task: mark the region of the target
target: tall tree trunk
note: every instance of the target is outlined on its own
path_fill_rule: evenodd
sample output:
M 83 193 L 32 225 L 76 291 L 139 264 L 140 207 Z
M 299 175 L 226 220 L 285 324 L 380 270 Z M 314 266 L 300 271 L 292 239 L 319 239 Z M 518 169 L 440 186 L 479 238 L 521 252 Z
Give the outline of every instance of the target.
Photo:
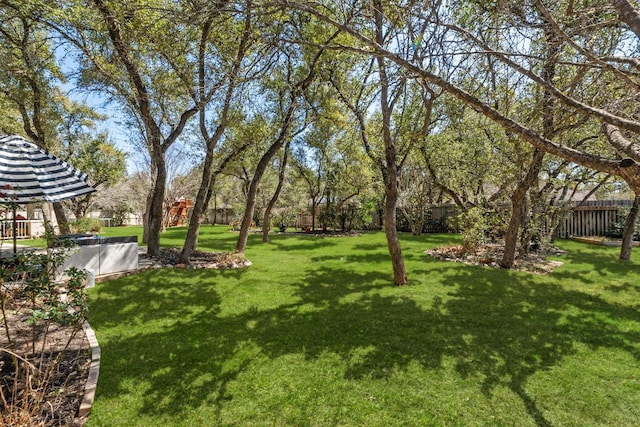
M 257 166 L 247 194 L 247 201 L 239 235 L 235 250 L 238 253 L 243 254 L 247 244 L 248 234 L 256 204 L 258 186 L 267 167 L 272 158 L 283 145 L 288 138 L 294 118 L 294 114 L 297 108 L 299 98 L 312 82 L 315 77 L 315 68 L 325 49 L 321 47 L 316 53 L 309 66 L 309 70 L 305 78 L 295 83 L 291 89 L 289 105 L 284 115 L 279 135 L 267 151 L 261 158 Z M 338 36 L 341 31 L 336 31 L 327 42 Z
M 252 142 L 247 142 L 236 150 L 229 154 L 220 164 L 218 168 L 210 173 L 210 181 L 207 186 L 207 190 L 201 200 L 199 191 L 196 201 L 201 201 L 200 207 L 196 212 L 195 205 L 193 211 L 189 228 L 180 257 L 180 262 L 189 263 L 191 254 L 197 247 L 200 223 L 199 219 L 209 205 L 215 190 L 215 182 L 217 177 L 226 167 L 229 163 L 233 160 L 249 146 Z M 217 204 L 214 210 L 214 218 L 213 222 L 215 226 L 217 214 Z M 201 212 L 199 216 L 194 216 L 197 211 Z M 205 170 L 207 168 L 205 163 Z M 228 224 L 228 217 L 226 221 Z M 190 224 L 194 222 L 196 224 Z
M 527 188 L 523 187 L 520 182 L 517 189 L 511 198 L 511 214 L 508 226 L 505 235 L 505 242 L 503 256 L 500 265 L 503 268 L 508 269 L 512 268 L 514 262 L 517 247 L 518 235 L 521 225 L 525 220 L 526 216 L 524 198 L 525 200 Z
M 312 217 L 312 221 L 311 230 L 314 231 L 315 231 L 316 216 L 316 212 L 317 206 L 315 196 L 313 196 L 312 199 L 311 211 Z
M 192 251 L 196 249 L 200 225 L 200 221 L 203 214 L 208 205 L 211 196 L 207 197 L 213 181 L 212 165 L 213 161 L 213 150 L 207 152 L 203 168 L 201 183 L 196 196 L 196 201 L 192 210 L 188 229 L 180 256 L 180 262 L 185 263 L 189 263 Z
M 41 207 L 43 218 L 43 223 L 45 231 L 45 236 L 47 240 L 52 239 L 55 235 L 55 230 L 52 224 L 51 219 L 51 215 L 50 204 L 46 203 L 42 203 Z M 49 245 L 49 240 L 48 243 Z
M 147 194 L 145 204 L 145 208 L 142 219 L 143 225 L 143 230 L 142 243 L 147 244 L 149 239 L 149 220 L 150 216 L 151 202 L 153 198 L 153 188 L 151 188 Z
M 636 224 L 640 215 L 640 193 L 636 193 L 632 207 L 626 220 L 623 235 L 623 239 L 619 259 L 625 261 L 629 261 L 630 259 L 633 243 L 633 237 Z
M 199 109 L 200 117 L 200 131 L 206 142 L 207 148 L 201 182 L 192 212 L 188 230 L 180 257 L 181 262 L 186 263 L 190 261 L 191 251 L 196 250 L 201 218 L 208 206 L 211 196 L 214 179 L 213 166 L 213 160 L 215 149 L 223 134 L 228 122 L 228 116 L 237 82 L 237 78 L 241 68 L 241 64 L 246 52 L 251 32 L 251 17 L 250 12 L 245 16 L 245 24 L 243 34 L 234 60 L 229 83 L 225 94 L 223 107 L 218 120 L 218 124 L 212 136 L 210 136 L 207 127 L 207 117 L 204 102 Z M 201 102 L 207 98 L 205 80 L 206 75 L 205 62 L 208 41 L 213 21 L 210 17 L 204 24 L 199 50 L 199 91 L 198 91 Z
M 61 202 L 57 202 L 52 204 L 58 225 L 59 233 L 62 234 L 69 234 L 71 231 L 66 214 L 64 208 L 63 204 Z
M 163 138 L 160 126 L 153 118 L 154 111 L 149 89 L 139 67 L 132 54 L 133 50 L 127 37 L 123 35 L 123 24 L 118 21 L 119 15 L 110 8 L 112 4 L 104 0 L 92 0 L 93 4 L 100 13 L 106 25 L 106 30 L 113 44 L 113 48 L 125 69 L 131 85 L 131 92 L 123 91 L 123 94 L 137 109 L 144 127 L 145 138 L 149 148 L 153 168 L 154 176 L 153 189 L 145 215 L 147 220 L 145 226 L 148 255 L 159 256 L 160 246 L 160 234 L 163 224 L 163 202 L 166 186 L 167 173 L 164 155 L 167 149 L 173 144 L 183 131 L 189 119 L 199 111 L 197 104 L 181 113 L 179 122 L 171 128 L 170 134 Z
M 506 233 L 504 251 L 500 266 L 508 269 L 512 268 L 514 262 L 519 229 L 526 219 L 525 205 L 527 193 L 533 184 L 537 182 L 545 152 L 536 148 L 533 153 L 529 169 L 524 179 L 518 183 L 516 190 L 512 197 L 512 215 Z M 552 82 L 556 72 L 557 55 L 559 44 L 556 35 L 549 24 L 544 27 L 545 32 L 546 50 L 547 56 L 542 71 L 542 78 L 548 82 Z M 549 90 L 544 89 L 542 103 L 542 130 L 544 138 L 550 139 L 554 133 L 554 110 L 555 100 Z
M 395 142 L 391 132 L 392 103 L 390 99 L 389 88 L 389 81 L 386 71 L 385 57 L 377 56 L 378 72 L 380 80 L 380 101 L 382 116 L 382 134 L 385 150 L 386 175 L 385 182 L 385 192 L 386 198 L 384 211 L 385 215 L 384 228 L 391 260 L 395 285 L 399 287 L 408 283 L 407 273 L 401 251 L 397 230 L 397 208 L 399 171 L 396 156 Z M 382 10 L 382 2 L 378 0 L 373 0 L 376 31 L 376 41 L 380 46 L 384 45 L 383 35 L 384 29 Z
M 278 183 L 275 191 L 273 197 L 269 201 L 265 209 L 262 226 L 263 240 L 264 244 L 269 242 L 269 234 L 271 219 L 271 212 L 277 201 L 281 192 L 282 188 L 284 184 L 287 161 L 288 161 L 288 155 L 290 140 L 288 140 L 284 148 L 284 152 L 278 176 Z

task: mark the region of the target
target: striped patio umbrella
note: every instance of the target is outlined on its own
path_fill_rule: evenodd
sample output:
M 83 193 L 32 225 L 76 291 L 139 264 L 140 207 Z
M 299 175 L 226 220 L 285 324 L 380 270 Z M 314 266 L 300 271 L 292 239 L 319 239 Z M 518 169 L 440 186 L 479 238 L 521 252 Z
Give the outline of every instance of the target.
M 74 168 L 66 162 L 49 153 L 21 136 L 13 135 L 9 136 L 0 136 L 0 203 L 12 206 L 13 210 L 13 225 L 14 253 L 16 249 L 16 228 L 15 211 L 16 205 L 29 203 L 46 202 L 58 202 L 94 192 L 94 188 L 87 184 L 87 175 Z

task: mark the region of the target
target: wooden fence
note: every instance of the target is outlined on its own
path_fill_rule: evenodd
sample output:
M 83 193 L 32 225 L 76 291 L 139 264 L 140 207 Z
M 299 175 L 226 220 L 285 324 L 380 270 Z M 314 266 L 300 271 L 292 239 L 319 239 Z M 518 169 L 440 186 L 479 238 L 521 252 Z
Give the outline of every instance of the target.
M 559 232 L 559 236 L 574 236 L 578 237 L 599 236 L 604 236 L 613 224 L 620 221 L 620 209 L 626 208 L 630 208 L 633 202 L 632 200 L 606 200 L 604 201 L 588 201 L 572 208 L 570 215 L 561 222 L 561 226 Z M 450 215 L 455 215 L 456 208 L 453 206 L 432 207 L 432 221 L 437 225 L 443 223 L 444 218 Z M 436 232 L 447 231 L 443 224 L 439 231 L 435 226 Z M 427 224 L 427 232 L 429 232 L 429 227 Z
M 31 228 L 32 220 L 16 220 L 16 239 L 28 239 L 32 237 Z M 2 220 L 0 223 L 0 229 L 1 235 L 3 239 L 12 238 L 13 236 L 13 220 Z
M 620 209 L 630 208 L 633 202 L 632 200 L 605 200 L 603 201 L 592 201 L 582 202 L 579 207 L 575 203 L 570 215 L 562 221 L 559 232 L 559 236 L 574 236 L 578 237 L 599 236 L 604 236 L 613 224 L 620 221 Z M 458 212 L 458 208 L 452 204 L 443 206 L 433 206 L 429 208 L 429 214 L 424 226 L 423 231 L 427 233 L 456 232 L 455 224 L 447 218 L 454 217 Z M 312 222 L 312 215 L 299 214 L 295 223 L 295 227 L 310 227 Z M 401 231 L 410 231 L 407 223 L 402 214 L 398 211 L 398 226 Z M 374 215 L 373 227 L 378 224 L 377 215 Z M 316 228 L 321 226 L 316 215 Z
M 564 220 L 560 229 L 560 236 L 564 237 L 567 236 L 585 237 L 594 236 L 604 236 L 614 223 L 618 222 L 620 218 L 619 211 L 620 208 L 616 206 L 581 206 L 573 209 L 569 217 Z
M 631 208 L 633 200 L 605 200 L 603 201 L 589 201 L 582 203 L 578 206 L 575 204 L 570 215 L 562 221 L 559 233 L 560 236 L 574 236 L 579 237 L 600 236 L 604 236 L 611 226 L 620 221 L 620 210 L 626 208 Z M 457 207 L 450 205 L 438 206 L 430 208 L 431 212 L 430 218 L 425 225 L 424 232 L 448 232 L 455 231 L 450 228 L 451 224 L 447 222 L 446 218 L 457 214 Z

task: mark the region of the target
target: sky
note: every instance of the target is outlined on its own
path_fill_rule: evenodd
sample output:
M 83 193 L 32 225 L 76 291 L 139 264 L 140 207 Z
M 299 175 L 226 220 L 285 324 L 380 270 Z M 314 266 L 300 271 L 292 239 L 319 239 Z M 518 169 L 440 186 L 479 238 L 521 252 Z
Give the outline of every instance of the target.
M 135 151 L 129 142 L 129 138 L 127 129 L 121 125 L 122 118 L 119 113 L 119 108 L 112 104 L 105 104 L 104 98 L 98 94 L 78 90 L 75 81 L 70 77 L 68 82 L 61 85 L 61 88 L 69 99 L 78 102 L 85 103 L 101 114 L 109 117 L 106 121 L 97 123 L 96 133 L 105 131 L 109 136 L 110 140 L 115 144 L 117 148 L 127 153 L 127 170 L 130 175 L 139 170 L 140 159 L 136 156 Z M 77 65 L 72 54 L 68 54 L 64 47 L 59 47 L 55 52 L 56 60 L 64 74 L 68 76 L 72 74 L 77 69 Z

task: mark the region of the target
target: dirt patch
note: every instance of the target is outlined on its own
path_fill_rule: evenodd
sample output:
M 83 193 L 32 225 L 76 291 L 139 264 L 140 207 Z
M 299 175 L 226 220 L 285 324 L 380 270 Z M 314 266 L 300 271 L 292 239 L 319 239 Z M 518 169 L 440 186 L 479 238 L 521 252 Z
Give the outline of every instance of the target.
M 487 244 L 483 246 L 474 254 L 465 254 L 461 245 L 439 247 L 424 252 L 437 259 L 474 265 L 479 265 L 494 268 L 500 268 L 499 262 L 501 261 L 504 252 L 504 248 L 503 244 Z M 548 274 L 563 263 L 561 262 L 547 259 L 548 256 L 555 255 L 561 255 L 566 252 L 554 247 L 548 248 L 530 252 L 526 254 L 517 256 L 514 262 L 513 270 L 528 272 L 534 274 Z

